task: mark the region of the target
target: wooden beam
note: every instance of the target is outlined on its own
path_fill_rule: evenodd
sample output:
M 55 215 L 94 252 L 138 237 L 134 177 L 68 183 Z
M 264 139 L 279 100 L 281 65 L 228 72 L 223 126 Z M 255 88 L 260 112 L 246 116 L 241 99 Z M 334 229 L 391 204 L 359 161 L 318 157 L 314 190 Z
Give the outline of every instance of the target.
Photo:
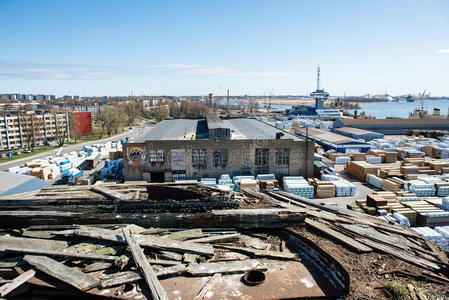
M 7 283 L 0 287 L 0 297 L 4 297 L 5 296 L 12 291 L 26 282 L 34 276 L 36 272 L 32 269 L 31 269 L 26 272 L 13 279 L 11 282 Z
M 217 235 L 206 237 L 190 240 L 190 242 L 201 243 L 213 243 L 229 241 L 235 240 L 240 238 L 241 235 L 239 233 L 235 233 L 233 234 L 229 234 Z
M 129 228 L 125 228 L 121 230 L 130 248 L 135 262 L 137 266 L 141 271 L 150 290 L 154 300 L 168 300 L 168 296 L 157 278 L 155 273 L 139 245 L 133 236 Z
M 15 248 L 11 247 L 4 250 L 7 252 L 26 254 L 42 255 L 47 256 L 65 257 L 81 259 L 99 260 L 110 261 L 115 261 L 120 257 L 116 256 L 97 255 L 93 254 L 85 254 L 72 252 L 68 252 L 48 250 L 37 249 L 23 248 Z
M 30 248 L 44 250 L 49 250 L 60 251 L 67 247 L 68 247 L 68 243 L 64 241 L 48 240 L 44 239 L 26 238 L 6 236 L 0 236 L 0 251 L 4 251 L 5 249 L 14 247 L 17 248 Z
M 186 230 L 174 232 L 170 234 L 169 234 L 167 238 L 170 239 L 174 240 L 183 241 L 196 238 L 202 238 L 203 236 L 202 230 L 200 229 L 189 229 L 191 230 Z
M 83 205 L 84 212 L 74 212 L 46 211 L 38 212 L 34 210 L 24 210 L 16 211 L 0 210 L 0 227 L 5 228 L 21 228 L 32 225 L 65 225 L 78 224 L 82 225 L 93 224 L 115 224 L 119 221 L 124 224 L 135 224 L 143 227 L 178 228 L 227 228 L 231 227 L 240 229 L 249 228 L 282 228 L 305 222 L 306 213 L 301 208 L 293 209 L 274 208 L 252 209 L 214 210 L 210 212 L 198 213 L 163 213 L 147 214 L 149 213 L 126 214 L 95 212 L 95 206 L 91 205 Z
M 43 256 L 39 256 L 25 255 L 24 260 L 41 271 L 47 274 L 71 285 L 82 291 L 86 291 L 91 289 L 95 287 L 100 284 L 100 279 L 92 277 L 80 271 L 66 266 L 48 257 Z
M 194 299 L 195 300 L 203 300 L 206 296 L 207 294 L 213 287 L 221 278 L 221 274 L 219 273 L 215 273 L 202 288 L 198 294 Z
M 371 248 L 355 240 L 354 239 L 343 234 L 330 228 L 323 224 L 306 218 L 306 224 L 317 230 L 334 239 L 356 251 L 362 253 L 371 252 L 372 250 Z
M 449 261 L 447 255 L 442 251 L 432 242 L 428 240 L 425 240 L 425 242 L 428 248 L 439 258 L 442 263 L 447 264 L 448 264 Z
M 228 274 L 229 273 L 238 273 L 245 272 L 251 270 L 267 270 L 266 266 L 257 260 L 253 259 L 248 259 L 250 260 L 238 261 L 221 262 L 203 263 L 196 263 L 190 264 L 187 268 L 187 272 L 195 276 L 201 276 L 212 275 L 216 273 Z
M 104 186 L 98 185 L 93 185 L 89 188 L 93 191 L 109 197 L 115 200 L 129 200 L 133 197 L 129 194 L 128 195 L 120 193 L 115 190 L 112 190 Z

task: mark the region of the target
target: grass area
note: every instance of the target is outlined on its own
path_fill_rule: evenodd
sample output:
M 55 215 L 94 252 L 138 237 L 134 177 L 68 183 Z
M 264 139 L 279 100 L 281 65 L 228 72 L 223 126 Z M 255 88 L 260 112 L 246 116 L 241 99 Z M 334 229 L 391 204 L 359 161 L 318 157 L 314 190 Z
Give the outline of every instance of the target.
M 394 281 L 390 281 L 386 286 L 386 290 L 391 297 L 391 299 L 400 300 L 405 300 L 409 299 L 410 291 L 404 286 L 398 282 Z
M 3 163 L 11 161 L 22 158 L 24 158 L 38 154 L 44 152 L 54 149 L 56 149 L 56 147 L 45 147 L 41 148 L 38 148 L 33 151 L 34 152 L 18 155 L 14 155 L 13 159 L 10 160 L 9 157 L 0 158 L 0 163 Z M 17 151 L 15 148 L 13 151 Z

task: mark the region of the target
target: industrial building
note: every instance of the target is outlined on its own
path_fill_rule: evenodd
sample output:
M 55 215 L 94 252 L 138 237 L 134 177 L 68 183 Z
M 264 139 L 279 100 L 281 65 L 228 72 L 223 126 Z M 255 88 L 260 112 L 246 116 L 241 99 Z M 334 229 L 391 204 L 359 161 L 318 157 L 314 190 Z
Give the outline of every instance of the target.
M 345 127 L 357 128 L 380 133 L 387 135 L 392 135 L 407 134 L 411 130 L 449 130 L 449 119 L 339 119 L 334 122 L 334 128 Z
M 364 153 L 368 151 L 371 146 L 370 144 L 341 135 L 331 132 L 315 128 L 301 128 L 298 133 L 300 136 L 305 137 L 307 136 L 318 144 L 322 146 L 326 150 L 334 150 L 340 153 L 348 153 L 359 152 Z
M 358 139 L 362 139 L 366 141 L 369 141 L 375 139 L 382 139 L 384 136 L 384 134 L 379 133 L 365 130 L 356 128 L 346 127 L 342 127 L 340 128 L 336 128 L 334 131 L 335 133 L 343 135 L 351 138 Z
M 172 181 L 186 179 L 197 179 L 209 177 L 218 177 L 223 174 L 235 175 L 251 175 L 271 173 L 277 176 L 294 175 L 311 176 L 313 172 L 313 160 L 314 144 L 312 140 L 307 143 L 304 139 L 258 120 L 241 118 L 222 120 L 215 116 L 209 116 L 205 119 L 181 119 L 167 120 L 158 124 L 147 134 L 134 143 L 125 143 L 124 148 L 124 172 L 125 180 L 144 180 L 152 182 Z

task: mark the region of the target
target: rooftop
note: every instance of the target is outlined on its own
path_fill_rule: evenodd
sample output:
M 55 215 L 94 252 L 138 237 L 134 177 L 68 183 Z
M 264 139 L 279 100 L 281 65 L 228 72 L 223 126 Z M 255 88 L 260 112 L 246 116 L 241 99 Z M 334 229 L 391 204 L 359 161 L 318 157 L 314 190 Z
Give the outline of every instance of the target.
M 281 132 L 284 134 L 280 139 L 289 139 L 297 141 L 302 141 L 305 140 L 293 134 L 270 125 L 256 119 L 240 118 L 234 118 L 236 119 L 220 120 L 220 128 L 230 128 L 231 132 L 231 140 L 243 140 L 266 139 L 276 139 L 276 133 Z M 199 131 L 203 130 L 199 125 L 205 121 L 203 120 L 181 119 L 175 119 L 173 120 L 166 120 L 161 122 L 155 126 L 145 135 L 139 138 L 136 142 L 144 142 L 148 140 L 188 140 L 199 139 Z
M 396 119 L 340 119 L 346 125 L 391 125 L 418 124 L 445 124 L 445 125 L 449 124 L 449 119 L 401 119 Z
M 314 128 L 309 128 L 308 133 L 310 138 L 322 140 L 328 142 L 330 142 L 334 144 L 357 143 L 364 143 L 357 140 L 338 134 L 323 130 Z M 306 129 L 302 127 L 299 131 L 304 135 L 306 134 Z
M 382 134 L 357 128 L 347 127 L 340 127 L 342 128 L 337 128 L 334 130 L 338 131 L 355 134 L 358 135 L 371 134 L 375 134 L 382 135 Z
M 0 171 L 0 196 L 4 196 L 14 194 L 22 193 L 39 190 L 46 187 L 51 185 L 47 183 L 38 178 L 32 176 L 16 174 L 14 173 Z

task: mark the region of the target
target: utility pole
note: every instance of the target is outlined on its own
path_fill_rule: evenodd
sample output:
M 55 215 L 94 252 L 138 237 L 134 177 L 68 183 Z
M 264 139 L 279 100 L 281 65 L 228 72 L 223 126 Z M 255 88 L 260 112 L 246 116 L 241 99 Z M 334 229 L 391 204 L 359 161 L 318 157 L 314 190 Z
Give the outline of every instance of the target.
M 308 179 L 308 148 L 309 140 L 308 125 L 306 125 L 306 141 L 305 162 L 305 178 Z
M 229 117 L 230 115 L 230 104 L 229 93 L 229 89 L 227 89 L 227 103 L 226 110 Z

